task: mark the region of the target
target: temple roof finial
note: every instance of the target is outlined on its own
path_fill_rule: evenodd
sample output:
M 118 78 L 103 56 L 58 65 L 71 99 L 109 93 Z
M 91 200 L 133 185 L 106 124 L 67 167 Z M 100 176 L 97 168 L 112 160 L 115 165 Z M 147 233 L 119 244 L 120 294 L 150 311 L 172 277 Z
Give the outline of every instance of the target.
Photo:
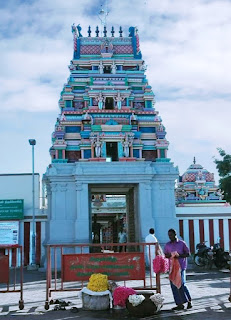
M 108 10 L 108 1 L 106 0 L 105 4 L 105 8 L 104 9 L 102 5 L 101 4 L 101 8 L 98 14 L 98 16 L 101 22 L 101 25 L 105 28 L 107 25 L 107 17 L 109 13 Z M 102 34 L 102 31 L 101 32 Z
M 194 155 L 193 163 L 196 164 L 196 159 Z

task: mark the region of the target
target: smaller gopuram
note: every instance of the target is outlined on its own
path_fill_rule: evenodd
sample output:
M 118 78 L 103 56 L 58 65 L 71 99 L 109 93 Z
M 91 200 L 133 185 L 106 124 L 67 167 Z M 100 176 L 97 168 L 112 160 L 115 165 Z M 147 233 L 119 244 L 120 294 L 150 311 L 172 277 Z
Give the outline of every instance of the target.
M 175 191 L 176 199 L 176 215 L 179 225 L 179 234 L 190 246 L 190 250 L 193 254 L 196 249 L 196 245 L 200 242 L 206 242 L 207 245 L 212 245 L 219 242 L 221 246 L 226 250 L 230 250 L 231 246 L 231 206 L 223 198 L 223 191 L 215 184 L 214 175 L 204 168 L 199 164 L 197 164 L 195 158 L 193 162 L 182 176 L 181 175 Z
M 223 192 L 219 187 L 215 185 L 214 174 L 203 168 L 200 164 L 196 164 L 195 156 L 194 159 L 193 164 L 191 164 L 187 170 L 183 175 L 179 177 L 179 181 L 176 190 L 176 202 L 177 206 L 186 206 L 194 204 L 201 205 L 210 205 L 214 204 L 219 205 L 223 205 L 227 202 L 223 198 Z

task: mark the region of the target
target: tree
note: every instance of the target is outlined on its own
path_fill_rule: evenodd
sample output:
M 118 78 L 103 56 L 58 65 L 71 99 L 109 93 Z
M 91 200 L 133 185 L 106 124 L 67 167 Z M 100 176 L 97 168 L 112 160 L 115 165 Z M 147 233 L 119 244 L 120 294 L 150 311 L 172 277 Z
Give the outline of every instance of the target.
M 227 154 L 226 153 L 223 149 L 219 148 L 217 150 L 222 158 L 221 160 L 215 159 L 214 161 L 220 177 L 221 177 L 219 181 L 220 188 L 224 191 L 224 197 L 227 202 L 231 203 L 231 155 Z

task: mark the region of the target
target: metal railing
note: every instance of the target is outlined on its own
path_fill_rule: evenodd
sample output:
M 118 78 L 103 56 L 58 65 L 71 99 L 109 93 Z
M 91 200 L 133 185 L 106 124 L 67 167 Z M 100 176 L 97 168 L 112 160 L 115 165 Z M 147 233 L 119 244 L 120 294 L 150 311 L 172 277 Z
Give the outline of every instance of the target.
M 155 274 L 155 284 L 154 281 L 152 267 L 146 270 L 145 258 L 148 258 L 152 266 L 153 252 L 155 249 L 155 243 L 109 243 L 95 244 L 89 243 L 87 244 L 65 244 L 47 245 L 47 263 L 46 286 L 46 294 L 45 309 L 49 310 L 49 302 L 52 292 L 69 291 L 79 291 L 86 285 L 91 274 L 96 273 L 100 273 L 107 274 L 109 280 L 119 281 L 123 286 L 127 286 L 136 290 L 154 290 L 159 294 L 161 291 L 160 274 Z

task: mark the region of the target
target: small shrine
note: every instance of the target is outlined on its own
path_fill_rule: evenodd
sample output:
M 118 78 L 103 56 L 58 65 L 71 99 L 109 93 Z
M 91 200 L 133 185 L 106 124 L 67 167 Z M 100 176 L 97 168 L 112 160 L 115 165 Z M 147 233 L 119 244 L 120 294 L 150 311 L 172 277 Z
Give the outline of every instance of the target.
M 178 206 L 191 205 L 192 203 L 203 204 L 213 203 L 217 205 L 219 203 L 223 205 L 227 201 L 223 200 L 223 192 L 219 187 L 215 185 L 214 174 L 209 172 L 199 164 L 196 163 L 195 156 L 194 158 L 193 164 L 191 164 L 187 170 L 183 175 L 179 177 L 179 181 L 177 185 L 176 192 L 176 203 Z

